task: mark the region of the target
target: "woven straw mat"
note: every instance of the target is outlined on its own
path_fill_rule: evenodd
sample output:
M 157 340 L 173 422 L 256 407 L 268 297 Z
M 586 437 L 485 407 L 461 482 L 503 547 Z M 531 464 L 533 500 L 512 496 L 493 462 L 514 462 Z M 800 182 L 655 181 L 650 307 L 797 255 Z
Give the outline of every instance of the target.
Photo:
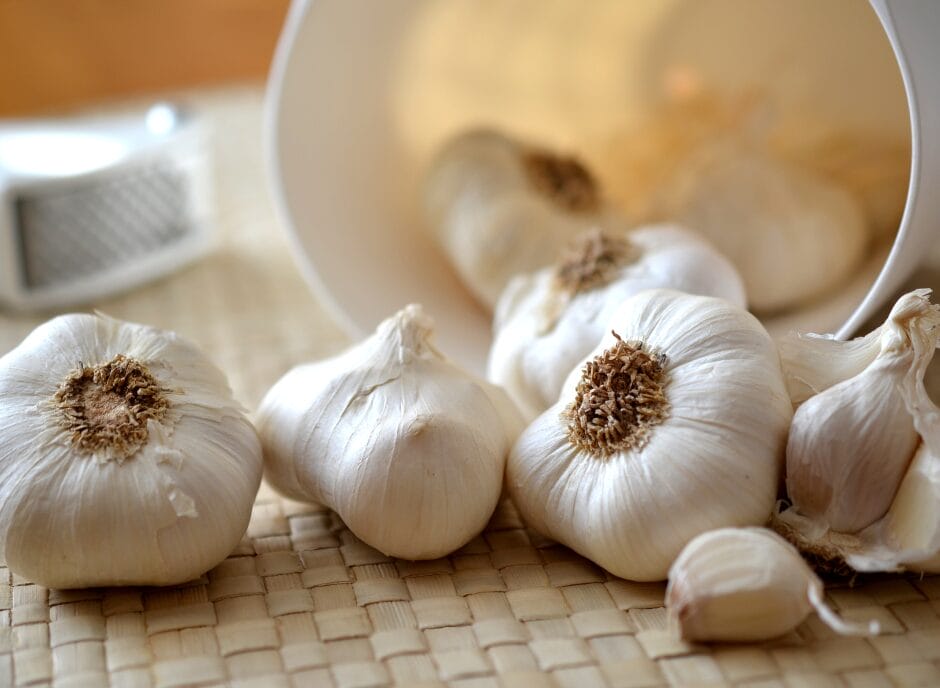
M 262 485 L 247 534 L 230 557 L 197 581 L 171 588 L 48 590 L 0 569 L 0 685 L 110 686 L 334 686 L 341 688 L 395 685 L 628 687 L 674 685 L 713 686 L 940 686 L 940 578 L 885 577 L 827 591 L 828 600 L 845 618 L 879 620 L 885 634 L 871 639 L 837 637 L 814 616 L 778 642 L 746 646 L 705 646 L 682 643 L 667 625 L 662 584 L 638 584 L 616 579 L 570 551 L 526 531 L 509 503 L 502 504 L 484 533 L 447 559 L 414 563 L 389 559 L 357 540 L 332 513 L 282 499 Z M 228 374 L 238 399 L 253 409 L 268 386 L 293 364 L 334 353 L 348 343 L 301 281 L 273 217 L 261 172 L 259 88 L 245 88 L 187 96 L 213 124 L 221 248 L 206 260 L 156 284 L 95 306 L 113 316 L 176 330 L 200 344 Z M 0 352 L 13 347 L 41 318 L 0 315 Z

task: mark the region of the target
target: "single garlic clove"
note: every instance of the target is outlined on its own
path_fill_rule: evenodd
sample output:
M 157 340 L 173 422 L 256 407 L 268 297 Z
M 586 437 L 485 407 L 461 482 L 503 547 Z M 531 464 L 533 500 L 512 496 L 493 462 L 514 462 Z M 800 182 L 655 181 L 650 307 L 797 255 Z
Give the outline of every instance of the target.
M 507 462 L 507 488 L 526 523 L 544 535 L 565 544 L 616 575 L 633 580 L 662 580 L 684 544 L 703 531 L 726 526 L 763 524 L 770 515 L 776 495 L 786 435 L 792 412 L 773 343 L 755 316 L 721 299 L 689 295 L 667 290 L 649 290 L 626 300 L 607 326 L 614 329 L 568 377 L 558 401 L 522 432 Z
M 670 568 L 665 603 L 684 640 L 706 642 L 746 642 L 772 639 L 793 630 L 814 610 L 827 625 L 842 635 L 866 635 L 879 633 L 879 624 L 855 625 L 842 621 L 824 604 L 822 583 L 792 546 L 773 532 L 763 528 L 724 528 L 703 533 L 687 544 Z
M 758 149 L 729 138 L 704 145 L 689 155 L 672 178 L 662 187 L 656 216 L 676 221 L 702 234 L 738 268 L 744 281 L 750 306 L 758 312 L 770 313 L 798 305 L 823 295 L 845 281 L 862 262 L 869 237 L 860 206 L 848 191 L 806 169 L 797 168 Z
M 334 510 L 359 538 L 382 552 L 408 559 L 426 559 L 444 556 L 464 544 L 484 528 L 500 497 L 506 453 L 522 425 L 517 412 L 503 391 L 467 373 L 441 355 L 430 342 L 433 324 L 420 307 L 412 304 L 379 325 L 375 334 L 335 358 L 289 371 L 267 394 L 258 411 L 258 425 L 265 453 L 266 478 L 275 488 L 293 498 L 318 502 Z
M 892 361 L 885 363 L 883 358 L 857 376 L 836 385 L 806 401 L 794 414 L 787 445 L 786 484 L 789 497 L 803 514 L 820 519 L 835 531 L 855 534 L 880 518 L 887 512 L 914 454 L 919 438 L 899 387 L 905 372 Z
M 592 226 L 622 226 L 623 221 L 610 210 L 602 199 L 598 181 L 578 159 L 513 139 L 494 130 L 478 129 L 457 136 L 442 149 L 425 177 L 424 208 L 427 222 L 466 286 L 482 304 L 492 308 L 513 276 L 538 269 L 553 262 L 559 250 L 578 232 Z
M 746 305 L 742 281 L 728 261 L 699 237 L 677 226 L 655 225 L 623 233 L 609 233 L 595 228 L 579 234 L 556 265 L 532 274 L 517 277 L 504 292 L 497 307 L 494 339 L 488 362 L 487 379 L 504 387 L 529 417 L 534 417 L 555 402 L 570 371 L 591 351 L 606 332 L 607 323 L 624 300 L 645 289 L 670 288 L 689 293 L 721 297 L 740 307 Z
M 257 434 L 232 396 L 224 376 L 198 349 L 173 333 L 93 315 L 74 314 L 57 317 L 34 330 L 21 345 L 0 359 L 0 553 L 11 570 L 40 585 L 64 588 L 119 585 L 171 585 L 194 579 L 228 556 L 243 536 L 261 478 L 262 460 Z

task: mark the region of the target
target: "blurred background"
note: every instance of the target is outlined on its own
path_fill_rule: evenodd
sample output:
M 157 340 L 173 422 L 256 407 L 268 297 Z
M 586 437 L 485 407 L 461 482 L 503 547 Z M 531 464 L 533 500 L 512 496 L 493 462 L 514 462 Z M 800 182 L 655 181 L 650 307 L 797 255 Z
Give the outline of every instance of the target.
M 264 82 L 289 0 L 68 0 L 0 0 L 0 117 L 21 116 L 60 111 L 88 104 L 173 90 L 222 84 Z
M 301 209 L 294 222 L 307 237 L 306 258 L 315 263 L 340 304 L 358 288 L 364 302 L 382 301 L 383 315 L 400 306 L 409 276 L 435 277 L 415 247 L 425 240 L 417 215 L 418 183 L 428 157 L 446 136 L 467 125 L 485 121 L 585 150 L 588 160 L 611 180 L 630 168 L 614 154 L 636 142 L 631 129 L 618 139 L 629 108 L 654 100 L 678 64 L 753 82 L 782 91 L 828 115 L 853 116 L 872 126 L 898 120 L 906 137 L 906 106 L 892 54 L 874 14 L 863 0 L 833 0 L 828 4 L 696 0 L 595 2 L 586 13 L 578 2 L 417 3 L 402 20 L 404 4 L 376 6 L 363 2 L 323 2 L 312 46 L 334 61 L 317 54 L 292 69 L 294 108 L 283 138 L 292 169 L 290 196 Z M 263 91 L 274 51 L 290 2 L 281 0 L 0 0 L 0 197 L 3 201 L 3 129 L 46 120 L 78 125 L 124 117 L 157 131 L 175 121 L 146 116 L 155 103 L 170 102 L 200 126 L 201 142 L 170 142 L 175 153 L 200 153 L 207 173 L 187 176 L 203 162 L 173 158 L 192 193 L 176 195 L 173 177 L 155 185 L 152 164 L 138 181 L 124 168 L 77 204 L 77 194 L 57 189 L 48 203 L 41 173 L 17 184 L 14 202 L 0 205 L 0 356 L 38 323 L 61 311 L 98 309 L 116 317 L 175 330 L 199 343 L 227 371 L 238 396 L 252 408 L 269 384 L 293 363 L 329 354 L 349 341 L 301 276 L 271 201 L 262 147 Z M 215 239 L 211 250 L 193 249 L 185 268 L 160 270 L 114 248 L 148 235 L 170 243 L 181 236 L 142 230 L 158 215 L 170 224 L 206 225 Z M 3 298 L 24 283 L 38 296 L 57 279 L 60 296 L 84 274 L 65 275 L 65 268 L 99 274 L 100 298 L 19 309 Z M 906 194 L 909 143 L 902 136 L 895 195 L 889 198 L 888 224 L 892 235 Z M 122 225 L 107 211 L 115 197 L 137 212 Z M 752 45 L 768 35 L 782 43 L 758 60 Z M 80 155 L 64 145 L 47 151 L 54 165 Z M 803 136 L 813 127 L 796 115 L 780 120 Z M 857 181 L 883 188 L 884 167 Z M 871 85 L 888 83 L 887 97 L 870 98 Z M 861 69 L 859 56 L 870 58 L 885 69 Z M 384 275 L 386 288 L 374 296 L 374 274 Z M 840 91 L 856 94 L 830 113 Z M 840 166 L 858 168 L 851 156 L 835 155 Z M 401 41 L 376 54 L 386 34 Z M 123 291 L 106 288 L 134 281 L 142 286 Z M 166 276 L 150 283 L 143 277 L 146 270 Z M 193 213 L 172 213 L 198 199 Z M 635 184 L 612 185 L 628 197 Z M 104 267 L 129 268 L 111 278 Z M 332 166 L 343 173 L 311 176 Z M 518 31 L 518 16 L 526 16 L 525 31 Z M 451 308 L 461 325 L 467 313 Z M 433 299 L 437 286 L 419 292 Z M 92 246 L 84 263 L 75 257 Z M 31 148 L 27 164 L 39 163 Z M 353 161 L 364 171 L 349 173 Z
M 61 312 L 97 310 L 122 319 L 174 330 L 198 344 L 227 374 L 237 398 L 252 410 L 270 384 L 294 363 L 331 353 L 348 341 L 312 295 L 297 269 L 269 198 L 262 148 L 262 110 L 267 74 L 289 2 L 277 0 L 0 0 L 0 158 L 3 152 L 3 133 L 37 126 L 96 127 L 99 133 L 117 132 L 116 120 L 165 128 L 167 118 L 144 118 L 155 103 L 170 102 L 199 125 L 200 141 L 170 142 L 174 159 L 197 154 L 206 174 L 197 194 L 212 245 L 190 261 L 184 250 L 160 267 L 156 281 L 140 277 L 141 263 L 118 252 L 109 255 L 112 264 L 126 263 L 127 271 L 106 278 L 98 298 L 40 307 L 19 307 L 0 297 L 0 356 L 18 344 L 36 325 Z M 82 249 L 66 242 L 82 226 L 88 230 L 81 244 L 96 241 L 110 225 L 114 244 L 142 229 L 155 214 L 152 197 L 134 195 L 127 166 L 101 177 L 104 182 L 80 203 L 72 202 L 82 194 L 44 183 L 55 175 L 29 174 L 5 178 L 0 164 L 0 201 L 4 201 L 4 181 L 20 198 L 0 205 L 0 296 L 10 296 L 23 279 L 21 262 L 27 202 L 53 189 L 54 208 L 40 206 L 34 217 L 55 219 L 51 234 L 32 233 L 63 255 Z M 55 145 L 42 159 L 27 147 L 26 163 L 36 167 L 47 158 L 51 166 L 83 161 L 79 149 Z M 131 221 L 122 225 L 106 212 L 115 197 L 133 210 Z M 61 273 L 53 260 L 46 271 L 51 279 Z M 142 177 L 143 186 L 153 188 L 152 177 Z M 141 286 L 122 288 L 135 279 Z

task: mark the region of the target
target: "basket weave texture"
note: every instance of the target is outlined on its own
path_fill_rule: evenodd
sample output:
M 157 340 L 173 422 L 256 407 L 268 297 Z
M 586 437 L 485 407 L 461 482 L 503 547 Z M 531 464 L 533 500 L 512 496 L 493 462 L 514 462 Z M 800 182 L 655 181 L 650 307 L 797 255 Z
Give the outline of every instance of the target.
M 884 635 L 869 639 L 837 637 L 813 616 L 785 638 L 758 645 L 703 646 L 683 643 L 668 626 L 661 584 L 638 584 L 616 579 L 569 550 L 526 531 L 510 503 L 503 502 L 485 532 L 447 559 L 415 563 L 389 559 L 357 540 L 331 512 L 285 500 L 262 486 L 247 534 L 235 552 L 200 580 L 172 588 L 47 590 L 0 568 L 0 685 L 111 686 L 332 686 L 343 688 L 396 685 L 629 687 L 652 686 L 940 686 L 940 577 L 887 576 L 850 588 L 829 587 L 827 600 L 849 620 L 878 619 Z M 291 365 L 338 351 L 347 342 L 305 287 L 292 263 L 264 191 L 259 144 L 260 92 L 254 88 L 192 95 L 188 98 L 214 125 L 221 248 L 212 257 L 162 282 L 96 306 L 111 315 L 179 331 L 200 344 L 229 375 L 237 397 L 252 409 L 266 389 Z M 13 346 L 43 318 L 0 314 L 0 353 Z
M 509 502 L 503 502 L 485 532 L 447 559 L 419 562 L 391 560 L 354 537 L 331 512 L 281 499 L 266 489 L 258 498 L 247 535 L 233 554 L 199 581 L 171 588 L 123 588 L 68 591 L 48 590 L 7 574 L 0 590 L 0 681 L 18 685 L 92 686 L 318 686 L 344 688 L 397 685 L 629 687 L 686 686 L 940 686 L 940 578 L 887 577 L 852 589 L 829 588 L 827 596 L 847 619 L 879 619 L 885 634 L 872 639 L 839 638 L 814 617 L 783 639 L 757 645 L 706 646 L 683 643 L 667 623 L 662 583 L 634 583 L 614 578 L 567 549 L 526 532 Z

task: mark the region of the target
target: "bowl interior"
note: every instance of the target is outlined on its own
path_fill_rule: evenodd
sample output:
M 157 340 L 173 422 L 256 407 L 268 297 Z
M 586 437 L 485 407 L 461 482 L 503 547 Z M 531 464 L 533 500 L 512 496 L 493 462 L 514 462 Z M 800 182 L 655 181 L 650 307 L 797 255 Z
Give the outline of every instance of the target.
M 872 8 L 856 0 L 790 0 L 631 0 L 557 1 L 529 0 L 483 3 L 473 0 L 384 0 L 380 3 L 350 3 L 343 0 L 299 1 L 292 10 L 272 73 L 269 97 L 271 175 L 305 276 L 352 333 L 361 335 L 408 302 L 422 302 L 437 321 L 440 346 L 447 354 L 481 371 L 490 341 L 489 315 L 466 292 L 425 230 L 420 213 L 420 182 L 429 158 L 445 138 L 466 127 L 485 123 L 582 153 L 607 183 L 616 186 L 617 164 L 607 153 L 613 140 L 675 89 L 694 81 L 728 93 L 757 92 L 771 104 L 776 121 L 793 136 L 810 138 L 833 122 L 854 132 L 876 132 L 909 142 L 909 120 L 904 88 L 891 47 Z M 840 326 L 864 296 L 884 262 L 885 250 L 875 253 L 854 281 L 832 299 L 768 322 L 769 327 L 833 330 Z

